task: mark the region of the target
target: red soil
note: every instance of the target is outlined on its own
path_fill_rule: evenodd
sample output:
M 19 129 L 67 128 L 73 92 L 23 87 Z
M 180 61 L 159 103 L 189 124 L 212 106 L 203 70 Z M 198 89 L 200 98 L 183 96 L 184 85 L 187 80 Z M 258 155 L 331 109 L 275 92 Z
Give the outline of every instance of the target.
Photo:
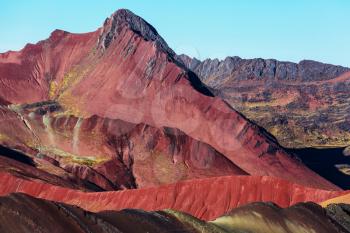
M 211 220 L 220 216 L 234 208 L 251 202 L 262 201 L 272 201 L 283 207 L 289 206 L 299 202 L 309 201 L 320 202 L 349 192 L 329 191 L 311 188 L 291 183 L 287 181 L 270 177 L 234 176 L 225 176 L 216 178 L 198 179 L 194 181 L 186 181 L 175 184 L 161 186 L 156 188 L 151 188 L 113 192 L 88 193 L 29 180 L 24 180 L 5 173 L 0 173 L 0 178 L 2 182 L 0 189 L 0 195 L 3 196 L 13 192 L 22 192 L 40 198 L 62 202 L 79 206 L 87 210 L 95 212 L 106 210 L 118 210 L 126 208 L 137 208 L 147 210 L 157 210 L 170 208 L 188 213 L 205 220 Z

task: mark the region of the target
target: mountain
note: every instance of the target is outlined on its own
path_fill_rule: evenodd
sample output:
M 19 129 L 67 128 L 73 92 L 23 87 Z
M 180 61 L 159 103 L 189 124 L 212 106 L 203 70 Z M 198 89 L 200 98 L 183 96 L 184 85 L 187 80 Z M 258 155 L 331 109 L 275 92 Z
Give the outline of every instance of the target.
M 201 61 L 189 57 L 185 55 L 181 55 L 176 58 L 197 74 L 202 81 L 217 95 L 221 97 L 234 108 L 264 128 L 277 138 L 278 142 L 285 147 L 294 148 L 316 147 L 318 148 L 345 147 L 350 145 L 349 137 L 350 121 L 349 111 L 350 89 L 350 69 L 343 67 L 308 60 L 304 60 L 299 63 L 283 62 L 271 59 L 242 59 L 238 57 L 228 57 L 224 60 L 208 59 Z
M 322 209 L 319 205 L 303 203 L 290 207 L 298 202 L 311 201 L 317 203 L 349 193 L 310 169 L 293 152 L 282 147 L 272 134 L 252 121 L 227 103 L 215 88 L 207 82 L 202 83 L 200 74 L 188 65 L 193 60 L 182 58 L 176 55 L 151 25 L 128 10 L 123 9 L 113 13 L 95 32 L 76 34 L 56 29 L 48 39 L 26 46 L 20 51 L 10 51 L 0 55 L 0 180 L 0 203 L 1 217 L 0 231 L 21 231 L 40 232 L 68 230 L 72 232 L 165 232 L 177 231 L 188 232 L 260 232 L 270 226 L 273 231 L 280 228 L 287 232 L 347 232 L 349 226 L 341 218 L 347 218 L 347 206 L 335 205 L 334 209 Z M 325 74 L 342 75 L 344 68 L 324 65 Z M 273 202 L 288 209 L 283 209 L 271 204 L 254 204 L 242 206 L 256 201 Z M 247 221 L 257 222 L 260 229 L 245 225 Z M 333 79 L 321 81 L 316 76 L 312 82 L 333 82 Z M 120 210 L 126 208 L 140 208 L 144 210 Z M 335 80 L 342 82 L 348 78 L 344 76 Z M 175 211 L 185 211 L 193 217 Z M 242 78 L 242 83 L 251 81 Z M 167 208 L 174 209 L 155 212 Z
M 163 210 L 148 212 L 142 210 L 130 209 L 119 211 L 106 211 L 94 213 L 66 204 L 38 199 L 22 194 L 13 194 L 5 197 L 0 197 L 0 219 L 2 223 L 0 227 L 2 232 L 88 232 L 142 233 L 150 232 L 155 233 L 176 232 L 193 233 L 197 232 L 208 233 L 246 232 L 265 233 L 297 233 L 302 232 L 309 233 L 316 232 L 320 233 L 339 232 L 345 233 L 350 232 L 349 211 L 350 206 L 345 204 L 336 204 L 323 208 L 315 204 L 309 203 L 298 204 L 284 209 L 270 203 L 253 203 L 233 210 L 228 214 L 210 222 L 206 222 L 184 213 L 171 210 Z
M 40 158 L 46 158 L 56 167 L 62 168 L 67 172 L 96 185 L 104 190 L 140 187 L 157 184 L 157 180 L 142 180 L 148 178 L 153 160 L 160 154 L 160 163 L 170 167 L 170 177 L 163 176 L 159 168 L 152 172 L 171 183 L 180 177 L 191 178 L 235 174 L 266 175 L 283 178 L 304 185 L 328 189 L 337 189 L 337 187 L 316 174 L 283 149 L 270 134 L 250 121 L 219 98 L 213 96 L 196 75 L 185 67 L 152 26 L 128 10 L 119 10 L 104 22 L 103 26 L 93 33 L 74 34 L 58 30 L 54 31 L 49 38 L 34 45 L 28 45 L 21 51 L 2 54 L 0 60 L 0 71 L 1 77 L 0 96 L 9 106 L 7 111 L 15 111 L 25 124 L 33 138 L 24 140 L 22 144 Z M 138 175 L 136 160 L 140 149 L 152 154 L 152 160 L 144 163 Z M 187 161 L 189 147 L 199 151 L 194 162 L 205 168 L 193 171 Z M 14 131 L 5 129 L 2 133 L 4 139 L 13 138 Z M 137 132 L 130 132 L 136 139 L 128 140 L 132 136 L 125 132 L 137 125 Z M 141 140 L 146 146 L 134 147 L 133 140 Z M 213 161 L 213 171 L 206 170 L 208 159 Z M 109 173 L 119 174 L 122 180 L 118 180 L 114 177 L 107 177 Z M 113 127 L 112 136 L 107 127 Z

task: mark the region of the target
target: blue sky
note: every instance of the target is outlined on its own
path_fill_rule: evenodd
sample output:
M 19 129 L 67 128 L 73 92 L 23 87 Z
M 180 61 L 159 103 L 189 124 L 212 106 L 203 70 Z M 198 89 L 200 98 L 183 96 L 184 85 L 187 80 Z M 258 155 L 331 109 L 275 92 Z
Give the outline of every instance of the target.
M 0 0 L 0 28 L 1 32 L 0 41 L 0 52 L 11 50 L 19 50 L 28 42 L 33 43 L 48 37 L 51 31 L 55 29 L 61 29 L 73 32 L 85 32 L 92 31 L 101 26 L 105 18 L 119 8 L 128 8 L 145 19 L 154 26 L 173 49 L 178 53 L 186 53 L 201 59 L 236 55 L 245 58 L 272 58 L 297 62 L 303 59 L 311 59 L 350 67 L 350 0 L 344 0 L 219 0 L 146 0 L 100 0 L 96 1 L 80 0 L 58 0 L 54 1 L 40 0 Z

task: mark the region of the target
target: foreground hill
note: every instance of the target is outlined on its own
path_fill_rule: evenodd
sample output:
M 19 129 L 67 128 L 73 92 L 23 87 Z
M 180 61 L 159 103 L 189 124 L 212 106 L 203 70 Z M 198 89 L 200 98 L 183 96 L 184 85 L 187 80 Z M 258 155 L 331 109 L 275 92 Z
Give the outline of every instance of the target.
M 0 197 L 0 232 L 68 232 L 113 233 L 144 233 L 148 232 L 157 233 L 175 232 L 192 233 L 200 232 L 205 233 L 239 233 L 243 232 L 258 233 L 311 233 L 350 232 L 349 205 L 331 205 L 324 209 L 314 203 L 303 203 L 284 209 L 270 203 L 255 203 L 232 210 L 229 214 L 210 222 L 203 221 L 184 213 L 171 210 L 164 210 L 148 212 L 134 209 L 129 209 L 121 211 L 105 211 L 97 213 L 92 213 L 76 207 L 61 203 L 34 198 L 21 194 L 16 194 L 5 197 Z
M 278 177 L 308 186 L 326 189 L 340 189 L 310 170 L 292 155 L 282 148 L 270 134 L 247 119 L 219 98 L 213 96 L 207 88 L 203 86 L 197 76 L 186 68 L 177 59 L 175 54 L 152 26 L 139 17 L 127 10 L 119 10 L 106 20 L 103 26 L 94 32 L 82 34 L 74 34 L 58 30 L 54 31 L 50 38 L 33 45 L 28 45 L 20 52 L 8 52 L 0 55 L 0 100 L 9 107 L 2 107 L 2 116 L 8 124 L 1 124 L 2 145 L 28 153 L 36 162 L 36 167 L 61 177 L 73 177 L 84 182 L 83 188 L 92 190 L 85 183 L 92 184 L 94 190 L 110 190 L 143 187 L 175 182 L 180 179 L 200 178 L 223 175 L 246 174 Z M 13 125 L 18 125 L 18 130 L 23 129 L 25 133 L 18 132 L 11 130 Z

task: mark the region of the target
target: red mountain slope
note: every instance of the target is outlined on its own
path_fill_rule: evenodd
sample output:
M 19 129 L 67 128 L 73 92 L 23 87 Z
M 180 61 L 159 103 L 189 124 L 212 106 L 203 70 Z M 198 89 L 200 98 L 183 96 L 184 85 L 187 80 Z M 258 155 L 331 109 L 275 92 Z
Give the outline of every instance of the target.
M 134 124 L 119 120 L 101 118 L 96 116 L 84 119 L 65 115 L 56 103 L 42 103 L 17 107 L 16 112 L 6 107 L 0 108 L 0 118 L 2 122 L 0 126 L 0 143 L 6 147 L 0 149 L 0 158 L 5 157 L 15 159 L 14 155 L 21 154 L 7 148 L 12 148 L 23 152 L 16 161 L 10 163 L 6 160 L 0 160 L 0 170 L 19 171 L 23 174 L 31 175 L 33 170 L 38 170 L 35 172 L 52 174 L 82 189 L 87 189 L 91 191 L 116 190 L 128 188 L 138 188 L 156 186 L 162 184 L 173 183 L 181 180 L 226 175 L 248 175 L 245 172 L 209 145 L 193 139 L 177 129 L 169 128 L 157 128 L 144 124 Z M 28 166 L 27 160 L 32 161 Z
M 12 192 L 22 192 L 37 197 L 49 200 L 59 201 L 68 204 L 76 205 L 84 209 L 96 212 L 106 210 L 118 210 L 128 208 L 134 208 L 148 210 L 172 209 L 186 212 L 202 219 L 209 220 L 216 218 L 236 207 L 255 201 L 271 201 L 283 207 L 287 207 L 296 203 L 304 201 L 309 201 L 318 202 L 347 193 L 348 192 L 329 191 L 305 187 L 300 185 L 294 184 L 287 181 L 270 177 L 234 176 L 227 176 L 189 181 L 152 188 L 112 192 L 86 193 L 79 191 L 51 185 L 33 180 L 24 180 L 5 173 L 0 173 L 0 179 L 4 181 L 0 188 L 0 195 L 6 195 Z
M 66 116 L 71 115 L 86 119 L 95 115 L 101 118 L 118 119 L 136 124 L 146 124 L 157 128 L 168 127 L 178 129 L 194 139 L 208 144 L 242 169 L 252 175 L 265 175 L 278 177 L 306 185 L 329 189 L 337 188 L 310 170 L 283 150 L 269 134 L 249 121 L 218 98 L 212 97 L 209 91 L 201 85 L 199 79 L 176 61 L 174 53 L 166 44 L 153 27 L 137 16 L 126 10 L 119 10 L 110 17 L 100 29 L 95 32 L 83 34 L 73 34 L 61 31 L 54 31 L 50 38 L 35 45 L 27 45 L 21 52 L 11 52 L 1 55 L 0 62 L 1 85 L 0 83 L 1 97 L 4 101 L 19 104 L 36 102 L 50 99 L 56 101 L 62 106 Z

